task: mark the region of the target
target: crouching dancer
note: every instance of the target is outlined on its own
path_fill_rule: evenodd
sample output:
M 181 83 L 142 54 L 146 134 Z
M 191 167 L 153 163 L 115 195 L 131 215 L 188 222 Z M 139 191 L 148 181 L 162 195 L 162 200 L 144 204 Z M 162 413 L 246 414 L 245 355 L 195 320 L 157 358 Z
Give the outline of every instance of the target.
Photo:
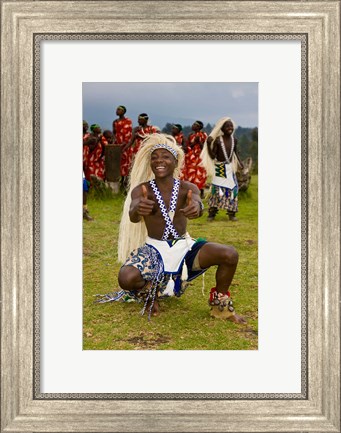
M 195 240 L 186 232 L 187 220 L 200 217 L 203 211 L 203 205 L 200 198 L 200 192 L 196 185 L 186 181 L 180 181 L 179 176 L 184 157 L 183 151 L 177 144 L 173 137 L 154 133 L 146 138 L 136 156 L 130 178 L 130 189 L 125 203 L 120 228 L 118 257 L 124 263 L 119 272 L 118 279 L 121 291 L 116 293 L 110 300 L 121 300 L 142 299 L 144 303 L 142 315 L 147 309 L 149 316 L 159 314 L 159 299 L 171 296 L 181 296 L 191 280 L 204 272 L 211 266 L 217 265 L 216 280 L 216 287 L 211 290 L 209 302 L 212 316 L 229 319 L 237 323 L 245 323 L 245 320 L 235 313 L 231 300 L 229 290 L 238 262 L 238 254 L 234 247 L 208 242 L 202 239 Z

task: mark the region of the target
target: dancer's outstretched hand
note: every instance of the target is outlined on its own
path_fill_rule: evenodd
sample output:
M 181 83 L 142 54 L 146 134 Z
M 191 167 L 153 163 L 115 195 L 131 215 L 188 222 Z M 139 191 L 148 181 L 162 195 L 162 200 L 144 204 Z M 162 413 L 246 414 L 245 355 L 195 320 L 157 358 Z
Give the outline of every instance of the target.
M 193 200 L 192 196 L 193 192 L 190 188 L 187 193 L 186 204 L 186 206 L 182 209 L 180 209 L 180 213 L 181 211 L 186 217 L 190 219 L 193 218 L 197 218 L 200 214 L 201 209 L 200 202 L 196 200 Z
M 138 215 L 145 216 L 149 215 L 152 213 L 155 203 L 155 201 L 148 199 L 148 194 L 147 189 L 145 185 L 141 185 L 142 190 L 142 194 L 139 201 L 137 208 L 137 211 Z

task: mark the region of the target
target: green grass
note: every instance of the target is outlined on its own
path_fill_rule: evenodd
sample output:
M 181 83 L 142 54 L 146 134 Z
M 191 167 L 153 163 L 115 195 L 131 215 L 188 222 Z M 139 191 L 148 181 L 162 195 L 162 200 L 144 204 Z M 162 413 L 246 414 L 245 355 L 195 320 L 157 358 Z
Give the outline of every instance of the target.
M 120 266 L 117 262 L 117 244 L 119 223 L 124 197 L 120 195 L 112 196 L 108 193 L 100 199 L 90 195 L 88 201 L 88 206 L 91 216 L 96 219 L 92 222 L 84 221 L 83 228 L 83 349 L 91 350 L 256 350 L 258 346 L 258 195 L 257 184 L 258 178 L 254 174 L 249 189 L 244 193 L 240 193 L 239 202 L 238 222 L 231 222 L 221 210 L 213 223 L 206 223 L 207 209 L 201 218 L 189 221 L 188 230 L 192 237 L 205 237 L 207 240 L 232 245 L 239 251 L 239 264 L 230 289 L 236 311 L 247 319 L 247 325 L 237 325 L 231 322 L 211 318 L 207 301 L 211 287 L 215 286 L 215 268 L 211 268 L 204 275 L 204 296 L 202 292 L 203 280 L 202 275 L 193 281 L 181 298 L 171 298 L 161 301 L 161 315 L 148 321 L 147 314 L 140 316 L 142 304 L 134 303 L 120 303 L 94 304 L 95 295 L 108 293 L 118 289 L 117 277 Z

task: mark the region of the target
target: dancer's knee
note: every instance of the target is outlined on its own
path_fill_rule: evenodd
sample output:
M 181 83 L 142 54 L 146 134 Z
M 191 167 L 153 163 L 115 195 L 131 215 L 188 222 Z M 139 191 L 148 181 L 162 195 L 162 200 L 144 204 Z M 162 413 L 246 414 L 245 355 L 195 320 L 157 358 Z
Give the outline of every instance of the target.
M 223 252 L 223 259 L 226 264 L 231 265 L 238 265 L 239 255 L 237 251 L 234 247 L 230 246 L 226 246 L 226 247 Z

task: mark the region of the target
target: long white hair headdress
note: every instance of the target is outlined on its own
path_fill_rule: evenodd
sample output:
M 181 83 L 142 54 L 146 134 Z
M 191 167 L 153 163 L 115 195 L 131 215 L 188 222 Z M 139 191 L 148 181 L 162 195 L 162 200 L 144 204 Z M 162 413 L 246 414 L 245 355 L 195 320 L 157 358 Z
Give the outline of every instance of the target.
M 184 159 L 184 153 L 182 149 L 176 142 L 172 136 L 158 133 L 149 135 L 141 144 L 140 150 L 136 154 L 131 171 L 129 179 L 129 186 L 126 200 L 125 201 L 120 226 L 118 244 L 118 261 L 122 263 L 126 260 L 130 252 L 144 244 L 147 235 L 147 231 L 144 219 L 137 223 L 131 223 L 129 216 L 129 211 L 131 203 L 131 193 L 134 188 L 142 183 L 147 182 L 155 178 L 154 174 L 151 168 L 151 154 L 154 149 L 159 147 L 168 149 L 176 158 L 178 163 L 173 175 L 175 178 L 179 178 Z
M 214 160 L 210 156 L 208 150 L 208 145 L 206 140 L 202 151 L 200 157 L 202 161 L 200 165 L 204 167 L 206 170 L 208 178 L 212 178 L 215 174 L 215 167 Z M 212 137 L 213 141 L 217 138 L 223 135 L 223 131 L 221 129 L 225 122 L 230 121 L 232 122 L 235 132 L 236 126 L 234 121 L 229 117 L 224 117 L 218 120 L 208 137 Z M 232 161 L 233 165 L 233 169 L 234 173 L 237 169 L 238 162 L 234 152 L 233 154 Z

